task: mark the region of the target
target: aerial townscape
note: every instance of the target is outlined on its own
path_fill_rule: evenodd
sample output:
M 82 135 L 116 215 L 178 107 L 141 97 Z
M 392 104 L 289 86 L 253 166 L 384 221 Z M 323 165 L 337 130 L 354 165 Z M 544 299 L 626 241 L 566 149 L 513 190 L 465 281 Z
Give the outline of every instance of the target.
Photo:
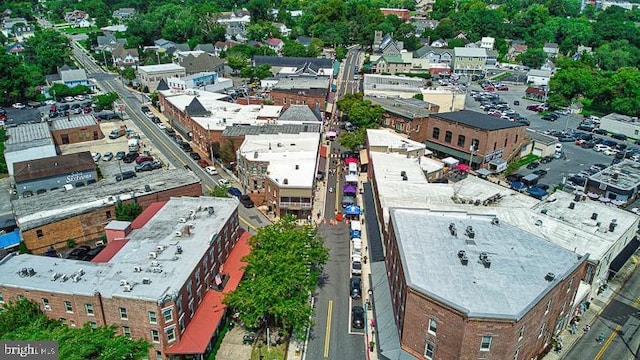
M 91 359 L 242 360 L 531 360 L 633 360 L 640 354 L 640 0 L 143 0 L 9 0 L 0 2 L 0 224 L 0 339 L 7 358 Z

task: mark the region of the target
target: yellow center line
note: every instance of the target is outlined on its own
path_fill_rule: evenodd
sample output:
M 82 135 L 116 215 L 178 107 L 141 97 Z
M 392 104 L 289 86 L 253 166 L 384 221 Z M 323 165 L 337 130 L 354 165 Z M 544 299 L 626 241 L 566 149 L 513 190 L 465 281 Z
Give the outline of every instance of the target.
M 614 339 L 621 328 L 621 325 L 618 325 L 606 341 L 600 350 L 596 355 L 593 360 L 600 360 L 604 354 L 606 350 Z
M 325 341 L 324 352 L 324 356 L 326 359 L 329 355 L 329 347 L 330 349 L 329 343 L 331 330 L 332 312 L 332 305 L 333 303 L 331 299 L 328 303 L 327 323 L 326 328 Z
M 639 296 L 632 302 L 631 306 L 635 308 L 639 308 L 640 306 L 640 296 Z

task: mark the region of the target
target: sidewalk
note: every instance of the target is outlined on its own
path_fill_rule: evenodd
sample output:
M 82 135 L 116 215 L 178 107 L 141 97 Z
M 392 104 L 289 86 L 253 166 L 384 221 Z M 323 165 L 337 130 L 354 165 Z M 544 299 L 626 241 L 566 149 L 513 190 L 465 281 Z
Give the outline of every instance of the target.
M 546 360 L 556 360 L 563 359 L 565 356 L 582 336 L 593 336 L 593 334 L 583 332 L 585 325 L 592 325 L 616 294 L 624 285 L 626 281 L 636 268 L 638 264 L 634 262 L 632 256 L 614 278 L 608 283 L 608 287 L 602 294 L 593 296 L 590 300 L 590 304 L 589 308 L 583 315 L 576 333 L 572 334 L 569 327 L 566 327 L 559 333 L 562 338 L 563 348 L 560 352 L 556 352 L 552 349 L 544 358 Z

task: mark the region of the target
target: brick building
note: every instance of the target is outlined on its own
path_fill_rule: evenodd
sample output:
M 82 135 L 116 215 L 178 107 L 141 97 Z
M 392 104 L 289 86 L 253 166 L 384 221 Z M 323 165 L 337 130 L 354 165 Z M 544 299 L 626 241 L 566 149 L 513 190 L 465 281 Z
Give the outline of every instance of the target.
M 415 119 L 418 122 L 424 121 L 430 115 L 438 112 L 439 106 L 416 99 L 376 97 L 365 97 L 365 100 L 369 100 L 372 104 L 381 106 L 385 111 L 382 115 L 383 119 L 382 121 L 384 126 L 393 129 L 398 132 L 408 135 L 419 130 L 413 124 Z
M 270 89 L 270 97 L 274 104 L 287 108 L 291 105 L 307 105 L 313 110 L 319 109 L 322 113 L 325 111 L 328 93 L 331 82 L 330 76 L 287 76 L 279 78 L 277 83 Z
M 57 145 L 71 144 L 102 139 L 105 138 L 98 123 L 92 115 L 77 115 L 64 118 L 49 119 L 48 123 L 54 140 Z
M 410 12 L 408 9 L 392 8 L 380 8 L 380 10 L 384 16 L 393 15 L 391 14 L 396 15 L 399 19 L 405 22 L 409 21 L 410 17 Z
M 37 254 L 44 253 L 50 246 L 58 249 L 65 248 L 67 239 L 80 243 L 100 240 L 106 224 L 115 219 L 115 207 L 118 200 L 126 203 L 135 201 L 145 208 L 154 202 L 165 201 L 174 196 L 198 196 L 202 194 L 202 187 L 199 179 L 189 171 L 182 169 L 140 173 L 137 177 L 121 182 L 116 182 L 112 179 L 106 179 L 90 186 L 75 188 L 68 191 L 61 189 L 13 201 L 14 214 L 24 242 L 29 250 Z
M 417 119 L 413 121 L 418 132 L 412 132 L 410 138 L 413 140 L 425 143 L 427 147 L 443 157 L 451 156 L 463 163 L 470 164 L 473 168 L 488 167 L 493 163 L 508 161 L 512 159 L 520 153 L 520 149 L 526 142 L 526 125 L 519 123 L 495 118 L 488 115 L 466 110 L 462 111 L 434 114 L 425 119 Z M 472 145 L 474 149 L 472 156 L 471 149 Z
M 392 208 L 390 212 L 390 231 L 386 243 L 386 264 L 390 287 L 392 307 L 402 349 L 419 359 L 470 359 L 474 358 L 525 359 L 535 358 L 549 345 L 556 332 L 564 327 L 584 271 L 588 255 L 580 256 L 520 229 L 504 223 L 492 215 L 475 215 L 463 211 L 453 212 Z
M 104 262 L 87 262 L 25 254 L 7 256 L 0 264 L 0 270 L 6 275 L 0 281 L 0 302 L 11 301 L 23 298 L 39 303 L 47 316 L 74 327 L 88 323 L 92 326 L 114 325 L 119 333 L 135 339 L 144 339 L 153 345 L 148 354 L 149 359 L 163 359 L 187 357 L 205 358 L 211 350 L 219 329 L 226 323 L 226 307 L 222 302 L 224 293 L 235 289 L 243 274 L 241 258 L 250 252 L 247 242 L 248 235 L 239 228 L 236 200 L 205 197 L 186 197 L 171 199 L 142 213 L 124 233 L 128 241 L 122 246 L 118 240 L 109 238 L 109 244 L 100 255 L 109 258 Z

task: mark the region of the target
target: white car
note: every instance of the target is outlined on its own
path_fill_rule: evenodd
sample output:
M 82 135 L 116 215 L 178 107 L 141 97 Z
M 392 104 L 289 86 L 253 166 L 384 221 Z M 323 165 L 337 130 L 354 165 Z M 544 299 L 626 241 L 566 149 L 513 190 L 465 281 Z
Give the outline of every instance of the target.
M 78 101 L 82 101 L 86 98 L 82 95 L 77 95 L 73 98 Z
M 607 149 L 606 149 L 602 151 L 604 155 L 611 156 L 616 154 L 618 152 L 614 149 L 609 148 Z
M 100 160 L 101 156 L 102 155 L 98 152 L 92 152 L 91 154 L 94 161 L 94 162 L 98 162 Z
M 593 148 L 594 151 L 598 152 L 602 152 L 606 150 L 610 150 L 610 147 L 607 146 L 602 144 L 596 144 Z
M 25 109 L 26 107 L 27 106 L 22 103 L 15 103 L 11 105 L 13 106 L 12 107 L 16 109 Z
M 162 124 L 164 123 L 159 123 L 158 122 L 157 127 L 162 130 L 166 129 L 166 125 Z
M 226 179 L 219 179 L 218 182 L 221 186 L 226 186 L 226 187 L 230 186 L 230 182 Z
M 65 102 L 72 102 L 74 101 L 74 97 L 70 96 L 68 96 L 64 98 Z
M 150 111 L 146 111 L 148 112 L 145 112 L 145 115 L 150 118 L 152 118 L 154 115 L 154 113 Z
M 216 168 L 213 166 L 209 166 L 205 167 L 205 170 L 208 174 L 213 176 L 218 174 Z
M 46 100 L 45 103 L 47 105 L 55 105 L 56 103 L 56 101 L 49 99 L 51 100 Z

